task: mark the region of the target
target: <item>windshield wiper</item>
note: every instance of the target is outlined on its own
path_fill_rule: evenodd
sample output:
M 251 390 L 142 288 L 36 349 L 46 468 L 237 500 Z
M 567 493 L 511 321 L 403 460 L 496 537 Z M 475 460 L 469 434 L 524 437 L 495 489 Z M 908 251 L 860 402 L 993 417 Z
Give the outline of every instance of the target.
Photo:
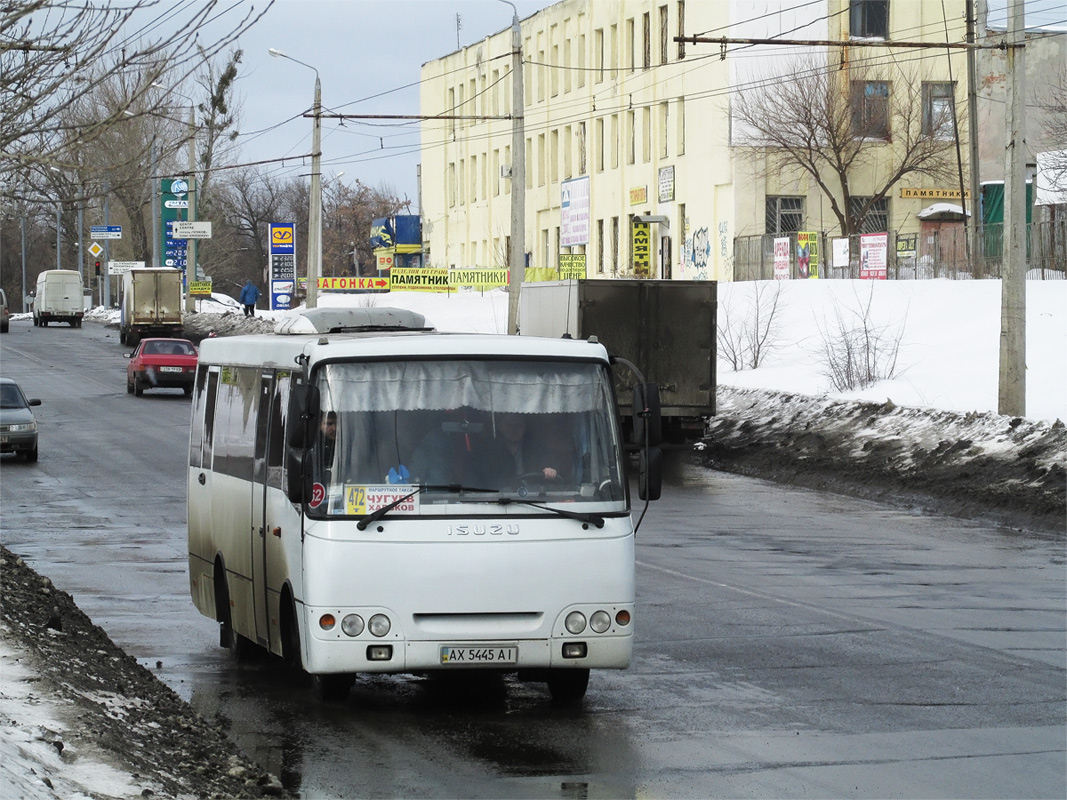
M 512 503 L 516 503 L 551 512 L 563 517 L 587 523 L 592 524 L 599 529 L 604 527 L 605 523 L 605 519 L 602 515 L 591 513 L 574 512 L 550 506 L 543 505 L 526 500 L 507 497 L 501 497 L 496 502 L 501 505 L 508 505 Z
M 420 486 L 415 489 L 406 495 L 402 496 L 397 499 L 361 518 L 357 523 L 357 529 L 362 531 L 366 529 L 369 525 L 379 520 L 398 506 L 415 496 L 424 488 Z
M 477 493 L 497 493 L 499 490 L 493 489 L 465 486 L 461 484 L 422 484 L 406 495 L 395 500 L 362 517 L 357 523 L 357 529 L 362 531 L 375 522 L 381 519 L 392 510 L 416 495 L 423 491 L 445 491 L 460 494 L 468 492 Z

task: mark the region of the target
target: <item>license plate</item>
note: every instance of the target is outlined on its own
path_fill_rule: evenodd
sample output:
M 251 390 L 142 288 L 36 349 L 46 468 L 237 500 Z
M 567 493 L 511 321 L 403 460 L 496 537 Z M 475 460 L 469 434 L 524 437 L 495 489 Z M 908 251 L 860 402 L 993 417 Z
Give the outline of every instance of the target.
M 0 436 L 0 444 L 4 444 L 8 443 L 9 440 L 7 436 Z
M 440 662 L 445 665 L 453 666 L 476 665 L 508 665 L 517 664 L 518 646 L 494 646 L 490 647 L 474 646 L 455 646 L 445 645 L 440 648 Z
M 181 373 L 183 370 L 183 368 L 178 366 L 161 366 L 158 368 L 160 372 L 177 373 Z

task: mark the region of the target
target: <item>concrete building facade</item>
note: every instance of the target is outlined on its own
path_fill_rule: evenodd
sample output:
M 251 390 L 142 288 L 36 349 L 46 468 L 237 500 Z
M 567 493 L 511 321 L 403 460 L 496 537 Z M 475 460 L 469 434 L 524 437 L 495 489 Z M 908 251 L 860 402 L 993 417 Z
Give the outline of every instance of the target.
M 507 264 L 512 190 L 525 191 L 527 266 L 557 268 L 584 254 L 586 276 L 732 280 L 737 239 L 801 231 L 841 233 L 830 196 L 847 203 L 831 180 L 825 189 L 803 169 L 778 169 L 734 113 L 739 96 L 797 76 L 814 63 L 870 116 L 898 97 L 911 96 L 910 121 L 923 135 L 945 139 L 955 177 L 935 184 L 920 175 L 906 176 L 887 190 L 863 229 L 918 233 L 921 212 L 938 201 L 959 202 L 960 186 L 967 186 L 967 130 L 962 128 L 958 163 L 952 130 L 936 120 L 966 119 L 966 54 L 932 44 L 964 41 L 964 0 L 929 3 L 913 0 L 831 0 L 801 4 L 775 0 L 563 0 L 521 21 L 524 91 L 525 186 L 512 186 L 511 32 L 509 28 L 422 67 L 421 114 L 450 118 L 423 122 L 421 203 L 427 267 L 499 267 Z M 854 198 L 868 198 L 884 188 L 904 135 L 886 129 L 848 171 L 848 189 Z M 676 36 L 709 38 L 806 40 L 811 45 L 677 42 Z M 932 47 L 911 49 L 863 46 L 884 41 L 929 43 Z M 634 218 L 647 224 L 647 259 Z

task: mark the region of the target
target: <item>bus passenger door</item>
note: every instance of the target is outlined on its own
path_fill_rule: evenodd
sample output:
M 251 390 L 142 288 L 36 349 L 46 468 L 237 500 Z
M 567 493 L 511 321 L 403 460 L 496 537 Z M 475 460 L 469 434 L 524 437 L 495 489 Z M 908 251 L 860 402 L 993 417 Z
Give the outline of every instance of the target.
M 274 377 L 273 372 L 262 372 L 258 392 L 257 412 L 252 481 L 251 512 L 252 556 L 252 575 L 255 618 L 256 639 L 258 644 L 265 647 L 269 646 L 267 563 L 268 541 L 271 537 L 266 529 L 266 501 L 268 469 L 266 461 L 268 434 L 271 426 L 272 400 Z

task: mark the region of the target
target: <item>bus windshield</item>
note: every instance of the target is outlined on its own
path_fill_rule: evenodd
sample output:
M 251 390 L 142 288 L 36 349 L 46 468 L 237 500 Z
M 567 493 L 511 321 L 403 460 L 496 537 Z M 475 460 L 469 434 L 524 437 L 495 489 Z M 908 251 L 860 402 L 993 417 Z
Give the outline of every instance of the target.
M 318 369 L 315 378 L 320 394 L 319 432 L 309 451 L 314 492 L 309 514 L 362 516 L 417 489 L 411 499 L 390 509 L 390 514 L 449 513 L 440 506 L 453 503 L 492 503 L 497 510 L 509 498 L 546 504 L 563 503 L 575 511 L 623 512 L 627 502 L 610 377 L 606 365 L 597 362 L 512 360 L 432 360 L 329 362 Z

